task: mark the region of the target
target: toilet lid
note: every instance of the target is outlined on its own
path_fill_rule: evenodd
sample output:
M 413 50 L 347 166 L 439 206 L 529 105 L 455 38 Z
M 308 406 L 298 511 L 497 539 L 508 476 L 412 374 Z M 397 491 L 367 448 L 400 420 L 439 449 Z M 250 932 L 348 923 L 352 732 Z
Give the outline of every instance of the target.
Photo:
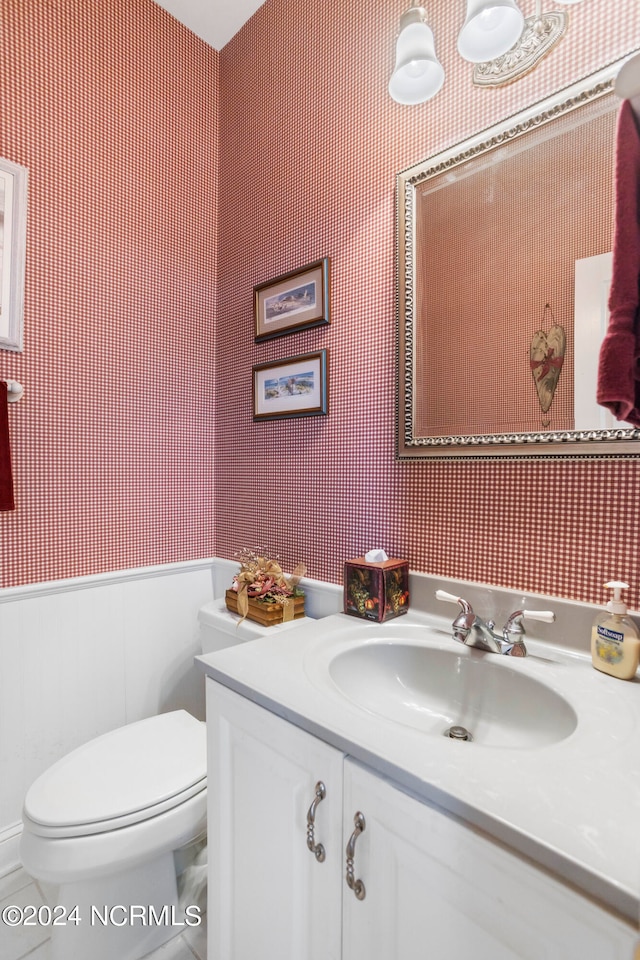
M 97 738 L 78 748 L 57 762 L 41 775 L 28 790 L 24 805 L 25 813 L 34 822 L 51 826 L 65 826 L 102 821 L 123 817 L 167 801 L 182 794 L 201 780 L 206 785 L 206 726 L 183 710 L 156 716 L 124 726 Z

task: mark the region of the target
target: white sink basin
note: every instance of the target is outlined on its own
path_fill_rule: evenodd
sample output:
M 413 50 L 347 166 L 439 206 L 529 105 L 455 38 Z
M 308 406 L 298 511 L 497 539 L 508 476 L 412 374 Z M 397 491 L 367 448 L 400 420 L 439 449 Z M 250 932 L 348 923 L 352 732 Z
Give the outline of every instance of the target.
M 501 748 L 536 748 L 558 742 L 570 736 L 577 726 L 577 717 L 571 705 L 552 689 L 517 668 L 525 662 L 517 659 L 515 665 L 503 663 L 508 658 L 464 648 L 444 649 L 381 637 L 375 641 L 350 647 L 333 655 L 327 665 L 331 680 L 340 693 L 361 708 L 381 717 L 431 735 L 445 736 L 452 726 L 462 726 L 470 735 L 472 741 L 452 744 L 452 749 L 475 749 L 476 745 Z

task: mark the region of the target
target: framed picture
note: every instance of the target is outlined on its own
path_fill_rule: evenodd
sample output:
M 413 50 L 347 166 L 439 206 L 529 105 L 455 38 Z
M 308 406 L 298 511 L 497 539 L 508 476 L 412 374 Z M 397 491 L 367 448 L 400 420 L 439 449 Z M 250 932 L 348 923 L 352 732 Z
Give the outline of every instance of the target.
M 254 287 L 255 341 L 258 342 L 305 329 L 330 323 L 329 302 L 329 258 L 325 257 L 321 260 L 268 282 Z
M 326 415 L 328 411 L 328 350 L 321 350 L 316 352 L 253 366 L 253 419 L 257 421 L 319 415 Z
M 27 168 L 0 158 L 0 349 L 23 351 L 23 322 L 26 243 L 27 189 L 28 172 Z

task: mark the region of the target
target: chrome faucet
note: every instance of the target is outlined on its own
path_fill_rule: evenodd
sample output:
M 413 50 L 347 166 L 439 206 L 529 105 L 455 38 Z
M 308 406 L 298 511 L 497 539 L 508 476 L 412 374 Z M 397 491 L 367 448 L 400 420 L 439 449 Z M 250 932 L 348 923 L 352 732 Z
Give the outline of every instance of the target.
M 552 611 L 518 610 L 511 614 L 505 624 L 501 635 L 494 632 L 495 623 L 492 619 L 486 622 L 475 614 L 469 602 L 464 599 L 438 589 L 435 594 L 437 599 L 460 604 L 461 610 L 452 625 L 454 639 L 468 646 L 503 655 L 522 657 L 528 655 L 523 638 L 525 632 L 522 620 L 526 618 L 547 622 L 554 622 L 556 616 Z

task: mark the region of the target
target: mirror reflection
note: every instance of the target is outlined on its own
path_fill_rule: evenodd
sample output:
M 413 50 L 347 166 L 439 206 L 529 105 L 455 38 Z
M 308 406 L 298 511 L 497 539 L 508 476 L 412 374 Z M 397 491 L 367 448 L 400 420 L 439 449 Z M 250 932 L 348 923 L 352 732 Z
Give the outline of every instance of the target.
M 620 102 L 611 91 L 611 78 L 582 84 L 568 93 L 398 175 L 399 372 L 398 456 L 403 457 L 451 456 L 552 455 L 635 453 L 638 433 L 595 403 L 595 388 L 599 345 L 606 329 L 613 212 L 613 170 L 616 121 Z

